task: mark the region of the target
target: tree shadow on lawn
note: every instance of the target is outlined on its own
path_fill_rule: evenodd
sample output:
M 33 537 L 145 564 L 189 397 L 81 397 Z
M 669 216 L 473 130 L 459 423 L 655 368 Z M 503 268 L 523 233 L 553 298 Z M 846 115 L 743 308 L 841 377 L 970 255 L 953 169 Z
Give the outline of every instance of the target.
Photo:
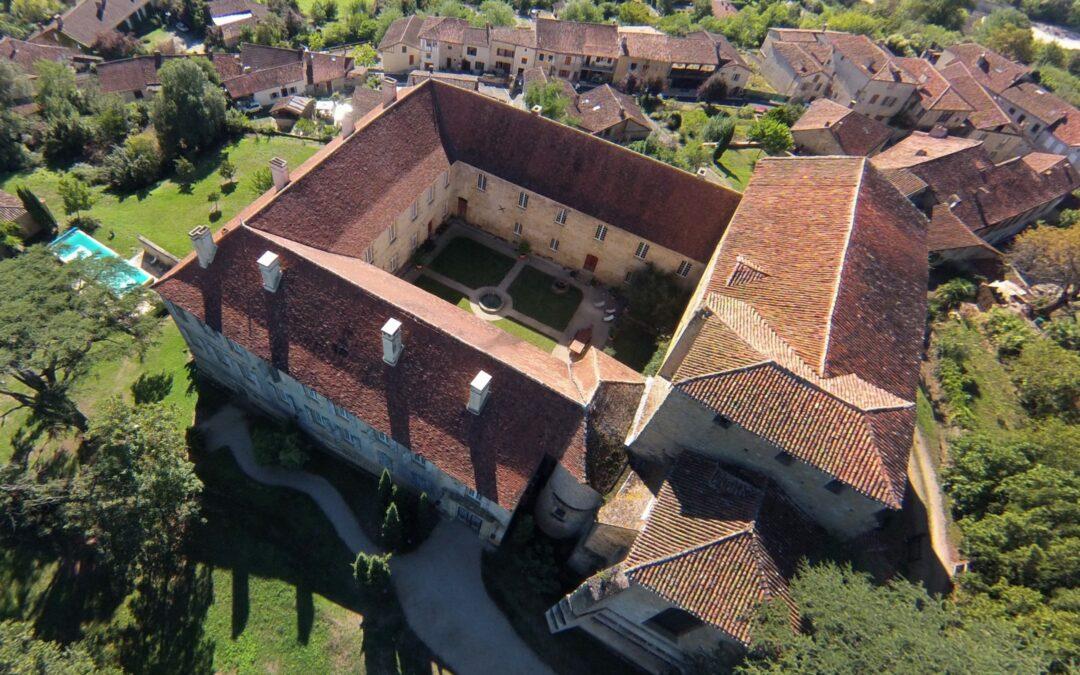
M 296 588 L 297 640 L 306 645 L 314 622 L 314 592 L 364 617 L 362 646 L 367 672 L 430 673 L 434 656 L 410 629 L 395 599 L 372 598 L 361 592 L 352 576 L 351 564 L 355 556 L 346 547 L 316 504 L 305 493 L 258 484 L 242 473 L 227 448 L 212 451 L 196 453 L 196 468 L 205 485 L 203 511 L 205 521 L 191 539 L 191 557 L 207 565 L 237 571 L 241 574 L 282 580 Z M 233 607 L 233 632 L 238 635 L 246 625 L 247 607 Z M 244 616 L 242 624 L 234 620 L 238 616 Z

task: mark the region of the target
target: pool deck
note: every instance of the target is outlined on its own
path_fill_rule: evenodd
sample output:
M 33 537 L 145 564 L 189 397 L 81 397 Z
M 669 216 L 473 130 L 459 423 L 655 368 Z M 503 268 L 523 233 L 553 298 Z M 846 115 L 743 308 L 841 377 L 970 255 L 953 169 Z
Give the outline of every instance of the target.
M 140 253 L 130 260 L 124 260 L 112 249 L 79 228 L 75 227 L 68 229 L 47 245 L 63 263 L 94 255 L 122 260 L 135 271 L 130 277 L 139 285 L 144 286 L 155 282 L 156 278 L 141 267 L 138 261 Z

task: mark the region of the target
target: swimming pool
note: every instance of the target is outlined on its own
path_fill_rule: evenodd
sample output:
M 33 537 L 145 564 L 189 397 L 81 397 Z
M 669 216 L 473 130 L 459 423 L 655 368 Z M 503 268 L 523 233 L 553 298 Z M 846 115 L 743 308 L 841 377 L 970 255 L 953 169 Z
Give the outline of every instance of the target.
M 65 263 L 91 256 L 121 258 L 118 254 L 78 228 L 71 228 L 50 243 L 49 247 L 60 260 Z M 108 283 L 118 293 L 134 287 L 143 285 L 153 280 L 151 276 L 142 270 L 124 261 L 125 265 L 121 274 Z

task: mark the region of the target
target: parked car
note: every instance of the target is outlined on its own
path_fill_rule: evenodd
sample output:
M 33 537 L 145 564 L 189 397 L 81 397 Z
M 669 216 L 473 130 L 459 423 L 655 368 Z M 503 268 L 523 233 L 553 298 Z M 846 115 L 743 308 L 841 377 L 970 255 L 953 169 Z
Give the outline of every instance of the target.
M 246 100 L 238 101 L 236 105 L 243 112 L 249 114 L 256 113 L 262 110 L 262 105 L 257 101 L 253 99 Z
M 178 31 L 182 33 L 187 33 L 191 29 L 184 22 L 178 21 L 175 26 Z

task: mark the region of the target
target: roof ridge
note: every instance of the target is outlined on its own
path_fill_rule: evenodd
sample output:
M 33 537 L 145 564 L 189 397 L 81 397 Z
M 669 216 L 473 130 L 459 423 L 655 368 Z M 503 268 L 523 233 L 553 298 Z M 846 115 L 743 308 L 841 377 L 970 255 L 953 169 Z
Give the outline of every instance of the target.
M 837 302 L 848 258 L 853 233 L 855 228 L 856 214 L 864 179 L 868 170 L 868 157 L 860 158 L 861 168 L 858 178 L 853 189 L 850 214 L 848 220 L 848 227 L 840 263 L 837 267 L 836 282 L 831 297 L 820 364 L 818 368 L 822 376 L 826 378 L 826 368 L 831 338 L 833 320 Z
M 624 571 L 626 573 L 644 569 L 671 562 L 680 558 L 685 557 L 729 540 L 745 536 L 754 536 L 752 521 L 745 527 L 665 556 L 639 563 Z

